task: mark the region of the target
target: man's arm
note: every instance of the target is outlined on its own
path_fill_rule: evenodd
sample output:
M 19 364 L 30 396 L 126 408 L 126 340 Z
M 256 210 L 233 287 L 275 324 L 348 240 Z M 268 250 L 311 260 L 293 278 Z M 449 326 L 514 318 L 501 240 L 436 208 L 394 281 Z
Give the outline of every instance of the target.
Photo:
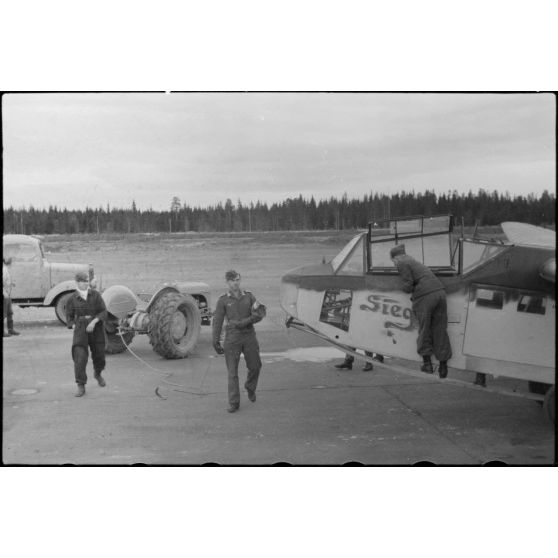
M 74 326 L 75 312 L 74 310 L 73 297 L 70 297 L 66 305 L 67 328 L 70 329 Z
M 105 321 L 107 316 L 106 306 L 102 297 L 101 294 L 96 291 L 93 291 L 95 295 L 94 308 L 95 317 L 93 319 L 87 326 L 86 329 L 89 333 L 93 332 L 94 328 L 99 321 Z
M 220 346 L 220 341 L 223 323 L 225 315 L 225 307 L 223 302 L 220 298 L 217 302 L 215 312 L 213 316 L 212 332 L 213 334 L 213 346 L 218 353 L 220 351 L 216 348 Z
M 260 322 L 266 314 L 266 307 L 258 302 L 255 297 L 252 293 L 250 297 L 251 307 L 250 305 L 251 313 L 249 317 L 238 320 L 234 320 L 230 322 L 235 328 L 241 329 L 250 325 Z
M 402 283 L 402 290 L 408 293 L 412 293 L 414 289 L 414 279 L 412 274 L 411 267 L 406 263 L 402 262 L 398 262 L 397 266 L 400 276 Z
M 95 307 L 95 319 L 98 321 L 106 321 L 107 317 L 107 311 L 106 306 L 101 294 L 96 291 L 92 291 L 96 294 Z

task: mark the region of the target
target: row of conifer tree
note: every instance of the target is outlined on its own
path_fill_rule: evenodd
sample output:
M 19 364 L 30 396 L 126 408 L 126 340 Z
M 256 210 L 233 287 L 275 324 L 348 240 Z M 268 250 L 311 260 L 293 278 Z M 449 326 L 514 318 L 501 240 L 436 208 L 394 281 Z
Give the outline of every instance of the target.
M 71 210 L 52 206 L 47 209 L 4 207 L 3 215 L 4 233 L 37 234 L 116 233 L 197 232 L 222 232 L 351 229 L 366 228 L 369 222 L 379 222 L 389 218 L 416 215 L 426 216 L 450 213 L 466 225 L 497 225 L 504 221 L 517 221 L 552 227 L 555 222 L 555 194 L 545 190 L 541 195 L 513 196 L 481 189 L 476 193 L 459 194 L 455 191 L 440 195 L 430 191 L 417 193 L 404 191 L 389 196 L 373 192 L 359 199 L 349 199 L 347 194 L 325 200 L 306 199 L 301 196 L 270 205 L 260 202 L 247 204 L 233 203 L 231 199 L 206 207 L 191 207 L 175 195 L 168 211 L 140 210 L 133 201 L 131 208 L 86 208 L 82 210 Z

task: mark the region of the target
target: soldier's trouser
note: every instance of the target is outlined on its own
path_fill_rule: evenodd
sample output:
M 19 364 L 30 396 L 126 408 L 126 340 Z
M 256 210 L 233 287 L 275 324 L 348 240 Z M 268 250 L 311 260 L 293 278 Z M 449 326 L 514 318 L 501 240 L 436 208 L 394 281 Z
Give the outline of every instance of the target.
M 346 354 L 345 357 L 345 362 L 350 363 L 352 364 L 354 361 L 354 356 L 350 354 Z M 366 356 L 372 357 L 373 356 L 373 352 L 369 351 L 365 351 Z M 356 350 L 354 347 L 351 347 L 351 349 Z
M 419 331 L 417 341 L 417 351 L 420 356 L 429 356 L 433 354 L 440 361 L 446 361 L 450 359 L 452 355 L 451 347 L 447 331 L 447 304 L 445 292 L 440 290 L 424 296 L 413 302 L 413 310 L 418 319 L 419 327 Z
M 105 369 L 105 342 L 95 341 L 92 335 L 88 335 L 88 345 L 75 345 L 72 348 L 72 356 L 74 363 L 75 382 L 78 384 L 86 385 L 87 381 L 86 367 L 88 360 L 89 353 L 88 346 L 91 352 L 95 376 L 100 373 Z
M 11 298 L 3 296 L 3 318 L 7 320 L 7 326 L 8 330 L 13 330 L 13 312 Z
M 223 345 L 228 375 L 228 397 L 230 406 L 238 406 L 240 402 L 240 395 L 238 373 L 238 367 L 241 354 L 245 354 L 244 355 L 248 371 L 245 388 L 250 391 L 255 391 L 256 389 L 262 364 L 259 352 L 259 345 L 254 331 L 247 333 L 227 334 Z

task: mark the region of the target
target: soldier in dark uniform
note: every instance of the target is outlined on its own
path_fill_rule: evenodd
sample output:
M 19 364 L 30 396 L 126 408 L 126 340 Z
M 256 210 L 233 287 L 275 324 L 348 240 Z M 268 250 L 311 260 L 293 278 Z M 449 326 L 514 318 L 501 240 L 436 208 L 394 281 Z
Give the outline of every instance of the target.
M 259 345 L 255 333 L 254 324 L 260 321 L 266 314 L 265 306 L 259 303 L 251 292 L 240 289 L 240 276 L 234 269 L 226 272 L 225 278 L 230 291 L 218 298 L 213 320 L 213 345 L 216 352 L 225 356 L 228 373 L 228 395 L 229 403 L 228 412 L 234 412 L 239 409 L 240 397 L 238 370 L 240 355 L 243 353 L 248 370 L 247 380 L 244 385 L 250 401 L 256 402 L 256 390 L 259 376 L 262 365 L 259 352 Z M 226 316 L 227 322 L 225 329 L 224 348 L 220 342 L 223 323 Z
M 440 361 L 439 374 L 440 378 L 445 378 L 448 372 L 447 361 L 453 356 L 447 330 L 447 305 L 446 294 L 442 283 L 429 268 L 406 254 L 404 245 L 398 245 L 391 249 L 390 255 L 400 274 L 404 291 L 412 294 L 411 298 L 413 311 L 417 317 L 419 325 L 419 332 L 417 342 L 417 353 L 423 357 L 423 363 L 421 370 L 428 373 L 433 373 L 431 358 L 432 353 Z
M 74 363 L 75 378 L 77 385 L 76 398 L 85 395 L 85 386 L 87 382 L 86 367 L 90 348 L 94 370 L 94 376 L 100 387 L 107 385 L 101 374 L 105 367 L 105 335 L 103 323 L 107 316 L 106 306 L 100 293 L 90 287 L 87 274 L 79 271 L 75 277 L 77 288 L 67 303 L 67 327 L 70 329 L 74 328 L 72 347 L 72 356 Z

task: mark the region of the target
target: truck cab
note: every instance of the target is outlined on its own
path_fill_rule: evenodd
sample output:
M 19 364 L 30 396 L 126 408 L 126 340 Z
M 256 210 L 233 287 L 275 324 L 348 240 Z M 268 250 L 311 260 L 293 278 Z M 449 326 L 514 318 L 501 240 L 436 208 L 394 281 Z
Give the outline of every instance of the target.
M 94 281 L 94 272 L 92 264 L 53 263 L 47 260 L 44 253 L 43 245 L 40 239 L 33 236 L 14 234 L 3 235 L 3 257 L 13 259 L 10 269 L 13 285 L 11 295 L 12 302 L 22 307 L 35 306 L 54 306 L 58 319 L 65 324 L 66 320 L 65 306 L 68 299 L 76 287 L 74 279 L 75 273 L 79 271 L 87 272 L 90 280 Z

